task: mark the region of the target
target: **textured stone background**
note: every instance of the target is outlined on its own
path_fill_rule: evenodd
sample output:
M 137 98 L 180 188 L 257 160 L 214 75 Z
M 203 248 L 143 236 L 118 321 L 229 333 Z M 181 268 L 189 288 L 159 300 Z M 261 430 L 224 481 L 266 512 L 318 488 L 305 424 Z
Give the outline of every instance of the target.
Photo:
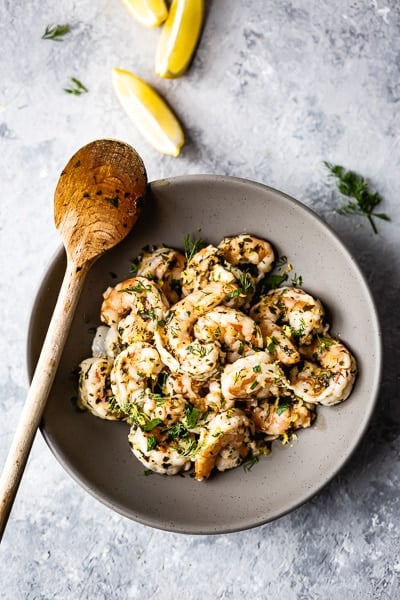
M 385 354 L 382 392 L 369 432 L 343 471 L 312 501 L 272 524 L 238 534 L 192 537 L 156 531 L 117 516 L 81 490 L 55 461 L 39 434 L 0 550 L 0 597 L 8 599 L 76 599 L 209 598 L 360 599 L 400 598 L 399 454 L 400 450 L 399 357 L 400 206 L 399 202 L 400 10 L 398 0 L 213 0 L 208 3 L 208 15 L 201 43 L 189 74 L 175 81 L 158 80 L 153 71 L 153 58 L 159 30 L 145 30 L 135 23 L 118 0 L 67 0 L 63 2 L 3 0 L 0 4 L 0 174 L 2 199 L 0 205 L 0 312 L 3 324 L 0 339 L 0 465 L 5 458 L 26 393 L 25 344 L 31 304 L 45 267 L 60 241 L 52 223 L 52 196 L 59 172 L 76 149 L 96 137 L 118 137 L 136 146 L 147 166 L 149 179 L 188 173 L 224 173 L 265 182 L 297 197 L 321 215 L 336 231 L 362 266 L 377 301 L 384 335 Z M 155 85 L 171 103 L 184 124 L 189 140 L 178 160 L 159 155 L 141 139 L 121 111 L 110 84 L 110 68 L 115 66 L 131 69 Z M 321 163 L 325 159 L 338 162 L 367 176 L 385 198 L 383 210 L 392 216 L 392 223 L 378 222 L 380 235 L 374 235 L 365 220 L 341 217 L 334 211 L 340 201 Z M 62 43 L 40 40 L 46 24 L 69 22 L 73 30 Z M 62 92 L 70 76 L 77 76 L 91 91 L 78 98 Z

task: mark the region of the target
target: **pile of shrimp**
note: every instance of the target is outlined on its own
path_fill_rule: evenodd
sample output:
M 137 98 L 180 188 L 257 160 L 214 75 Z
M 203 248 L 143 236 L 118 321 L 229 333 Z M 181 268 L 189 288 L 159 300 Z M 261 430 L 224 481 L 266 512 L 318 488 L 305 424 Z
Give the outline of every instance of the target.
M 158 247 L 148 249 L 138 258 L 136 275 L 104 291 L 100 317 L 104 325 L 98 326 L 92 347 L 92 356 L 80 362 L 79 405 L 101 419 L 126 421 L 130 426 L 128 439 L 132 452 L 148 470 L 170 476 L 194 468 L 194 477 L 199 481 L 207 479 L 214 470 L 223 471 L 245 464 L 254 464 L 260 455 L 269 453 L 272 441 L 278 437 L 284 442 L 294 438 L 294 431 L 312 426 L 318 405 L 330 406 L 346 400 L 351 392 L 357 372 L 356 360 L 344 344 L 329 334 L 329 325 L 321 302 L 299 287 L 286 286 L 270 289 L 264 285 L 276 261 L 270 242 L 245 234 L 224 238 L 217 246 L 209 245 L 186 255 L 172 248 Z

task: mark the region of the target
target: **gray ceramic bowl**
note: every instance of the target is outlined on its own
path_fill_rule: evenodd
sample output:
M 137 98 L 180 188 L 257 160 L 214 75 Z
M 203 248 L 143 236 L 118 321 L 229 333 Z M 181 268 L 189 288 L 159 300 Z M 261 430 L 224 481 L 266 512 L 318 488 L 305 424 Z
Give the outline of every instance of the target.
M 357 265 L 334 233 L 309 209 L 286 195 L 263 185 L 236 178 L 206 175 L 179 177 L 153 182 L 145 211 L 130 237 L 96 263 L 88 276 L 45 413 L 41 430 L 50 448 L 71 476 L 98 499 L 125 516 L 150 526 L 177 532 L 194 533 L 219 533 L 235 531 L 266 523 L 290 511 L 313 496 L 335 475 L 349 457 L 365 431 L 373 409 L 379 386 L 381 363 L 381 345 L 379 325 L 370 292 Z M 188 477 L 145 476 L 143 467 L 131 454 L 127 439 L 128 424 L 103 421 L 74 409 L 71 399 L 76 395 L 73 373 L 80 361 L 90 355 L 92 336 L 88 330 L 98 325 L 102 293 L 106 287 L 130 276 L 130 262 L 146 244 L 164 244 L 181 248 L 185 235 L 190 234 L 217 243 L 225 236 L 242 232 L 252 233 L 271 241 L 280 255 L 286 254 L 303 280 L 303 287 L 322 300 L 331 315 L 332 333 L 343 339 L 356 356 L 360 372 L 352 395 L 345 403 L 332 408 L 321 408 L 313 428 L 299 432 L 297 441 L 287 447 L 275 441 L 272 454 L 264 458 L 249 472 L 240 467 L 199 483 Z M 28 346 L 28 370 L 32 375 L 65 269 L 64 251 L 60 251 L 49 267 L 37 296 L 32 314 Z

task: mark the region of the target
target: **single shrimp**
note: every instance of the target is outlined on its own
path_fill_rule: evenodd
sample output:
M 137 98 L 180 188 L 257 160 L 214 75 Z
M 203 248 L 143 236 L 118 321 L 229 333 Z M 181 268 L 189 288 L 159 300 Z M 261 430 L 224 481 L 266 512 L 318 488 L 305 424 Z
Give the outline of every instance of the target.
M 223 351 L 226 351 L 226 361 L 229 363 L 235 362 L 238 358 L 252 354 L 263 347 L 263 338 L 259 327 L 251 318 L 239 310 L 223 306 L 218 306 L 198 319 L 194 326 L 194 334 L 196 338 L 202 341 L 210 341 L 215 340 L 220 343 Z
M 260 325 L 263 320 L 283 326 L 284 331 L 287 331 L 289 337 L 294 338 L 301 344 L 307 344 L 311 342 L 316 334 L 326 333 L 327 327 L 325 320 L 325 311 L 320 301 L 301 289 L 293 287 L 282 287 L 272 290 L 262 297 L 260 302 L 251 310 L 251 315 Z
M 117 326 L 122 342 L 126 344 L 136 341 L 151 341 L 158 321 L 162 320 L 169 305 L 167 300 L 155 283 L 144 277 L 134 277 L 118 283 L 115 287 L 109 287 L 103 294 L 104 299 L 101 308 L 101 320 L 109 326 Z
M 137 264 L 137 275 L 152 279 L 161 289 L 170 304 L 174 304 L 181 298 L 181 276 L 187 262 L 185 256 L 177 250 L 162 246 L 147 250 L 139 257 Z
M 352 390 L 357 373 L 357 365 L 354 357 L 346 346 L 331 336 L 319 336 L 312 344 L 301 348 L 302 354 L 312 360 L 306 360 L 301 364 L 292 368 L 290 372 L 290 388 L 298 397 L 309 403 L 316 403 L 329 406 L 339 403 L 347 399 Z
M 166 433 L 160 432 L 158 427 L 150 431 L 145 431 L 140 427 L 133 425 L 129 434 L 128 439 L 132 452 L 141 463 L 147 468 L 156 473 L 168 475 L 175 475 L 182 471 L 185 471 L 191 468 L 192 464 L 191 454 L 195 445 L 195 439 L 194 435 L 183 439 L 171 439 Z
M 297 429 L 310 427 L 315 417 L 315 411 L 307 406 L 302 402 L 288 402 L 285 406 L 283 397 L 278 405 L 276 402 L 272 404 L 267 401 L 262 401 L 252 410 L 251 415 L 255 426 L 255 430 L 266 434 L 272 438 L 282 435 L 292 430 Z
M 79 376 L 78 399 L 78 406 L 86 409 L 94 415 L 100 418 L 108 420 L 122 420 L 125 416 L 119 408 L 114 406 L 113 400 L 114 396 L 110 384 L 110 380 L 111 362 L 105 357 L 91 357 L 82 361 L 79 366 L 80 372 Z
M 278 396 L 287 389 L 288 383 L 283 371 L 276 362 L 272 363 L 269 353 L 261 351 L 246 357 L 239 359 L 232 364 L 226 364 L 221 375 L 221 384 L 223 396 L 227 400 L 234 398 L 238 399 L 261 398 L 266 398 L 270 396 Z
M 250 450 L 251 437 L 253 432 L 253 424 L 243 411 L 237 408 L 233 408 L 216 414 L 202 429 L 199 440 L 198 447 L 194 460 L 195 468 L 195 477 L 198 482 L 208 478 L 216 464 L 219 456 L 223 450 L 228 447 L 234 455 L 236 459 L 232 467 L 236 466 L 246 458 Z M 220 467 L 224 464 L 221 462 Z
M 229 270 L 224 262 L 224 257 L 217 247 L 212 245 L 208 245 L 194 254 L 187 263 L 186 267 L 182 273 L 182 293 L 186 296 L 207 286 L 210 282 L 217 281 L 225 283 L 235 283 L 237 280 L 234 273 Z
M 246 234 L 241 234 L 235 236 L 225 237 L 218 246 L 224 257 L 229 263 L 240 268 L 253 277 L 257 284 L 272 268 L 275 259 L 275 255 L 271 244 L 265 240 Z
M 122 351 L 115 359 L 110 374 L 111 388 L 116 400 L 120 407 L 138 400 L 146 389 L 156 380 L 163 367 L 160 357 L 156 349 L 150 344 L 143 342 L 135 342 Z
M 165 317 L 163 326 L 159 325 L 155 333 L 155 344 L 165 365 L 174 373 L 184 373 L 199 381 L 207 380 L 217 372 L 220 356 L 220 346 L 218 342 L 203 342 L 193 338 L 193 327 L 198 318 L 214 308 L 223 301 L 226 296 L 232 290 L 233 286 L 219 281 L 210 283 L 202 289 L 193 292 L 174 305 Z

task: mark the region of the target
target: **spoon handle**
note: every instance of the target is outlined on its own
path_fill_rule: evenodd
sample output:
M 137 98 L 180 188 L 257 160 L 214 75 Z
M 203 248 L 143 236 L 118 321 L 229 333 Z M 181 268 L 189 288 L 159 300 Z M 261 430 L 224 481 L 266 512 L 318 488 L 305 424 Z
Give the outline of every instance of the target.
M 67 268 L 48 330 L 20 418 L 3 470 L 0 480 L 0 542 L 3 535 L 31 448 L 44 411 L 47 399 L 51 389 L 80 295 L 90 264 L 86 263 L 80 268 L 76 268 L 72 261 L 68 261 Z

